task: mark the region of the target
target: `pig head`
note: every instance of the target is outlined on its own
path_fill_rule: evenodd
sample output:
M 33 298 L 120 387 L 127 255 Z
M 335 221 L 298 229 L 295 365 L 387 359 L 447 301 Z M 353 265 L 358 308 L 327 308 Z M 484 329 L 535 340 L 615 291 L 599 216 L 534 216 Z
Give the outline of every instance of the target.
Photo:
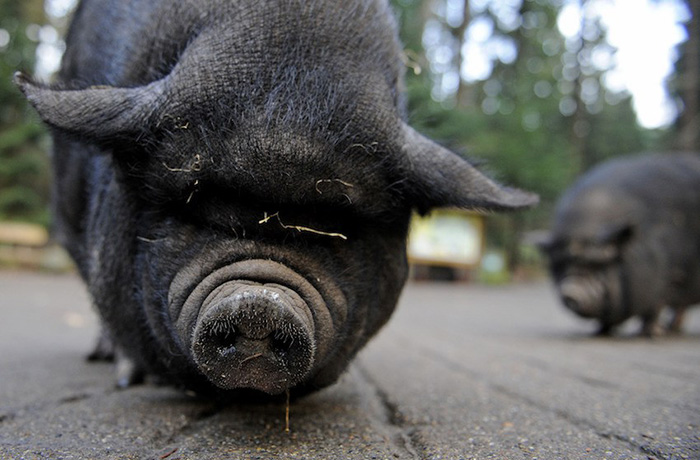
M 19 73 L 15 80 L 54 135 L 54 209 L 56 233 L 76 261 L 108 333 L 130 371 L 119 377 L 127 384 L 144 371 L 199 392 L 224 397 L 248 388 L 275 395 L 290 389 L 301 394 L 333 383 L 358 351 L 391 316 L 407 275 L 405 244 L 410 214 L 441 206 L 502 210 L 533 205 L 537 197 L 493 182 L 460 157 L 420 135 L 405 123 L 401 92 L 401 50 L 386 0 L 319 1 L 206 1 L 194 2 L 87 0 L 81 3 L 68 35 L 67 48 L 57 83 L 47 87 Z

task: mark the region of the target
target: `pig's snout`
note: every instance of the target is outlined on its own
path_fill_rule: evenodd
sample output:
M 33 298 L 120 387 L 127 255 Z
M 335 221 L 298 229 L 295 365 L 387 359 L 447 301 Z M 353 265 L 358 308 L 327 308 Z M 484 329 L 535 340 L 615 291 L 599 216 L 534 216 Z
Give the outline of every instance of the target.
M 579 315 L 583 317 L 597 317 L 602 307 L 604 294 L 602 284 L 594 280 L 582 277 L 574 277 L 570 278 L 566 278 L 559 284 L 559 293 L 562 301 L 567 308 Z
M 566 307 L 575 312 L 580 312 L 583 310 L 581 305 L 581 301 L 574 295 L 568 294 L 564 294 L 562 297 L 562 301 Z
M 313 365 L 316 346 L 314 338 L 314 322 L 310 309 L 304 300 L 293 290 L 277 284 L 261 284 L 245 281 L 229 281 L 216 288 L 203 303 L 192 336 L 191 349 L 195 362 L 203 373 L 217 386 L 224 389 L 251 388 L 274 394 L 280 393 L 303 380 Z

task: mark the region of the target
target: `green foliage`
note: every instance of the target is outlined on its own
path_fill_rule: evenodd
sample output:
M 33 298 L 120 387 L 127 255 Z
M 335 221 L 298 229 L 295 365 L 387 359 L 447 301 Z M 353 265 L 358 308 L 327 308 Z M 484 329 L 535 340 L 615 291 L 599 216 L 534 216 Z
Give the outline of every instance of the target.
M 518 55 L 512 61 L 495 61 L 490 75 L 486 80 L 469 83 L 462 80 L 453 97 L 439 103 L 431 95 L 437 78 L 428 74 L 432 66 L 421 47 L 425 21 L 440 21 L 448 36 L 467 29 L 464 24 L 450 26 L 440 12 L 445 0 L 397 0 L 393 3 L 400 13 L 402 39 L 424 71 L 417 75 L 409 69 L 407 73 L 407 89 L 410 122 L 420 131 L 470 158 L 484 161 L 481 167 L 502 182 L 539 193 L 541 205 L 533 210 L 514 214 L 493 216 L 487 220 L 489 245 L 506 249 L 511 270 L 520 256 L 517 243 L 524 231 L 548 227 L 550 215 L 559 196 L 578 176 L 597 163 L 612 157 L 657 148 L 665 138 L 660 133 L 646 131 L 638 126 L 629 94 L 611 94 L 603 84 L 606 69 L 592 64 L 593 52 L 615 52 L 607 43 L 604 31 L 596 21 L 589 18 L 584 26 L 589 31 L 577 40 L 567 39 L 560 34 L 556 22 L 563 2 L 554 0 L 523 0 L 518 11 L 520 18 L 515 27 L 505 24 L 488 7 L 469 20 L 485 20 L 493 25 L 492 36 L 514 45 Z M 459 56 L 460 40 L 454 42 L 453 56 Z
M 35 60 L 35 51 L 37 43 L 31 40 L 26 32 L 29 25 L 43 20 L 43 2 L 34 0 L 19 2 L 12 0 L 0 0 L 0 10 L 4 11 L 0 19 L 0 35 L 5 37 L 0 43 L 5 45 L 0 47 L 0 220 L 20 220 L 48 225 L 48 214 L 47 210 L 49 182 L 48 158 L 45 152 L 46 143 L 44 132 L 30 110 L 24 98 L 12 82 L 12 75 L 18 70 L 32 71 Z

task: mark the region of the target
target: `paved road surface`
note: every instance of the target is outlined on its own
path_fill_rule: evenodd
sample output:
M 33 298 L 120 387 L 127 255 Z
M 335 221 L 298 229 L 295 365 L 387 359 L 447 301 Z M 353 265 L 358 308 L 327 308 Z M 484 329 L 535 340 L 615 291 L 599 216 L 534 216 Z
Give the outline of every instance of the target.
M 692 312 L 683 337 L 647 340 L 625 335 L 613 339 L 590 338 L 593 327 L 560 309 L 547 283 L 491 287 L 471 285 L 410 284 L 390 325 L 372 341 L 337 385 L 291 405 L 291 433 L 285 433 L 285 403 L 220 407 L 166 387 L 144 385 L 124 391 L 115 391 L 109 364 L 87 364 L 82 358 L 96 335 L 96 324 L 80 282 L 74 277 L 0 272 L 0 459 L 12 459 L 315 459 L 700 459 L 700 308 Z

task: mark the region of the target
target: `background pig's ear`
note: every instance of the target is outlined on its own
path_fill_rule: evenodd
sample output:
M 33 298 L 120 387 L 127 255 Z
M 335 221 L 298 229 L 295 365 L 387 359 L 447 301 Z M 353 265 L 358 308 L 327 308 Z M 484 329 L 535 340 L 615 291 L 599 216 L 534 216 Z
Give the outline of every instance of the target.
M 549 254 L 553 250 L 557 243 L 552 234 L 548 232 L 546 234 L 542 234 L 536 237 L 534 243 L 537 248 L 544 254 Z
M 404 139 L 404 151 L 411 165 L 410 181 L 411 191 L 416 201 L 415 206 L 423 213 L 434 207 L 455 206 L 467 209 L 496 210 L 516 209 L 536 205 L 539 200 L 537 195 L 501 185 L 486 176 L 456 154 L 426 138 L 404 123 L 403 127 Z
M 607 244 L 622 245 L 629 241 L 633 236 L 635 231 L 633 223 L 627 222 L 613 223 L 607 222 L 596 235 L 595 242 L 602 245 Z
M 66 90 L 54 89 L 34 83 L 25 75 L 19 72 L 14 75 L 14 81 L 37 111 L 44 122 L 53 127 L 70 133 L 98 141 L 124 138 L 135 139 L 147 129 L 149 120 L 155 109 L 157 100 L 163 91 L 164 81 L 160 80 L 145 86 L 133 88 L 119 88 L 106 86 L 90 87 L 78 90 Z

